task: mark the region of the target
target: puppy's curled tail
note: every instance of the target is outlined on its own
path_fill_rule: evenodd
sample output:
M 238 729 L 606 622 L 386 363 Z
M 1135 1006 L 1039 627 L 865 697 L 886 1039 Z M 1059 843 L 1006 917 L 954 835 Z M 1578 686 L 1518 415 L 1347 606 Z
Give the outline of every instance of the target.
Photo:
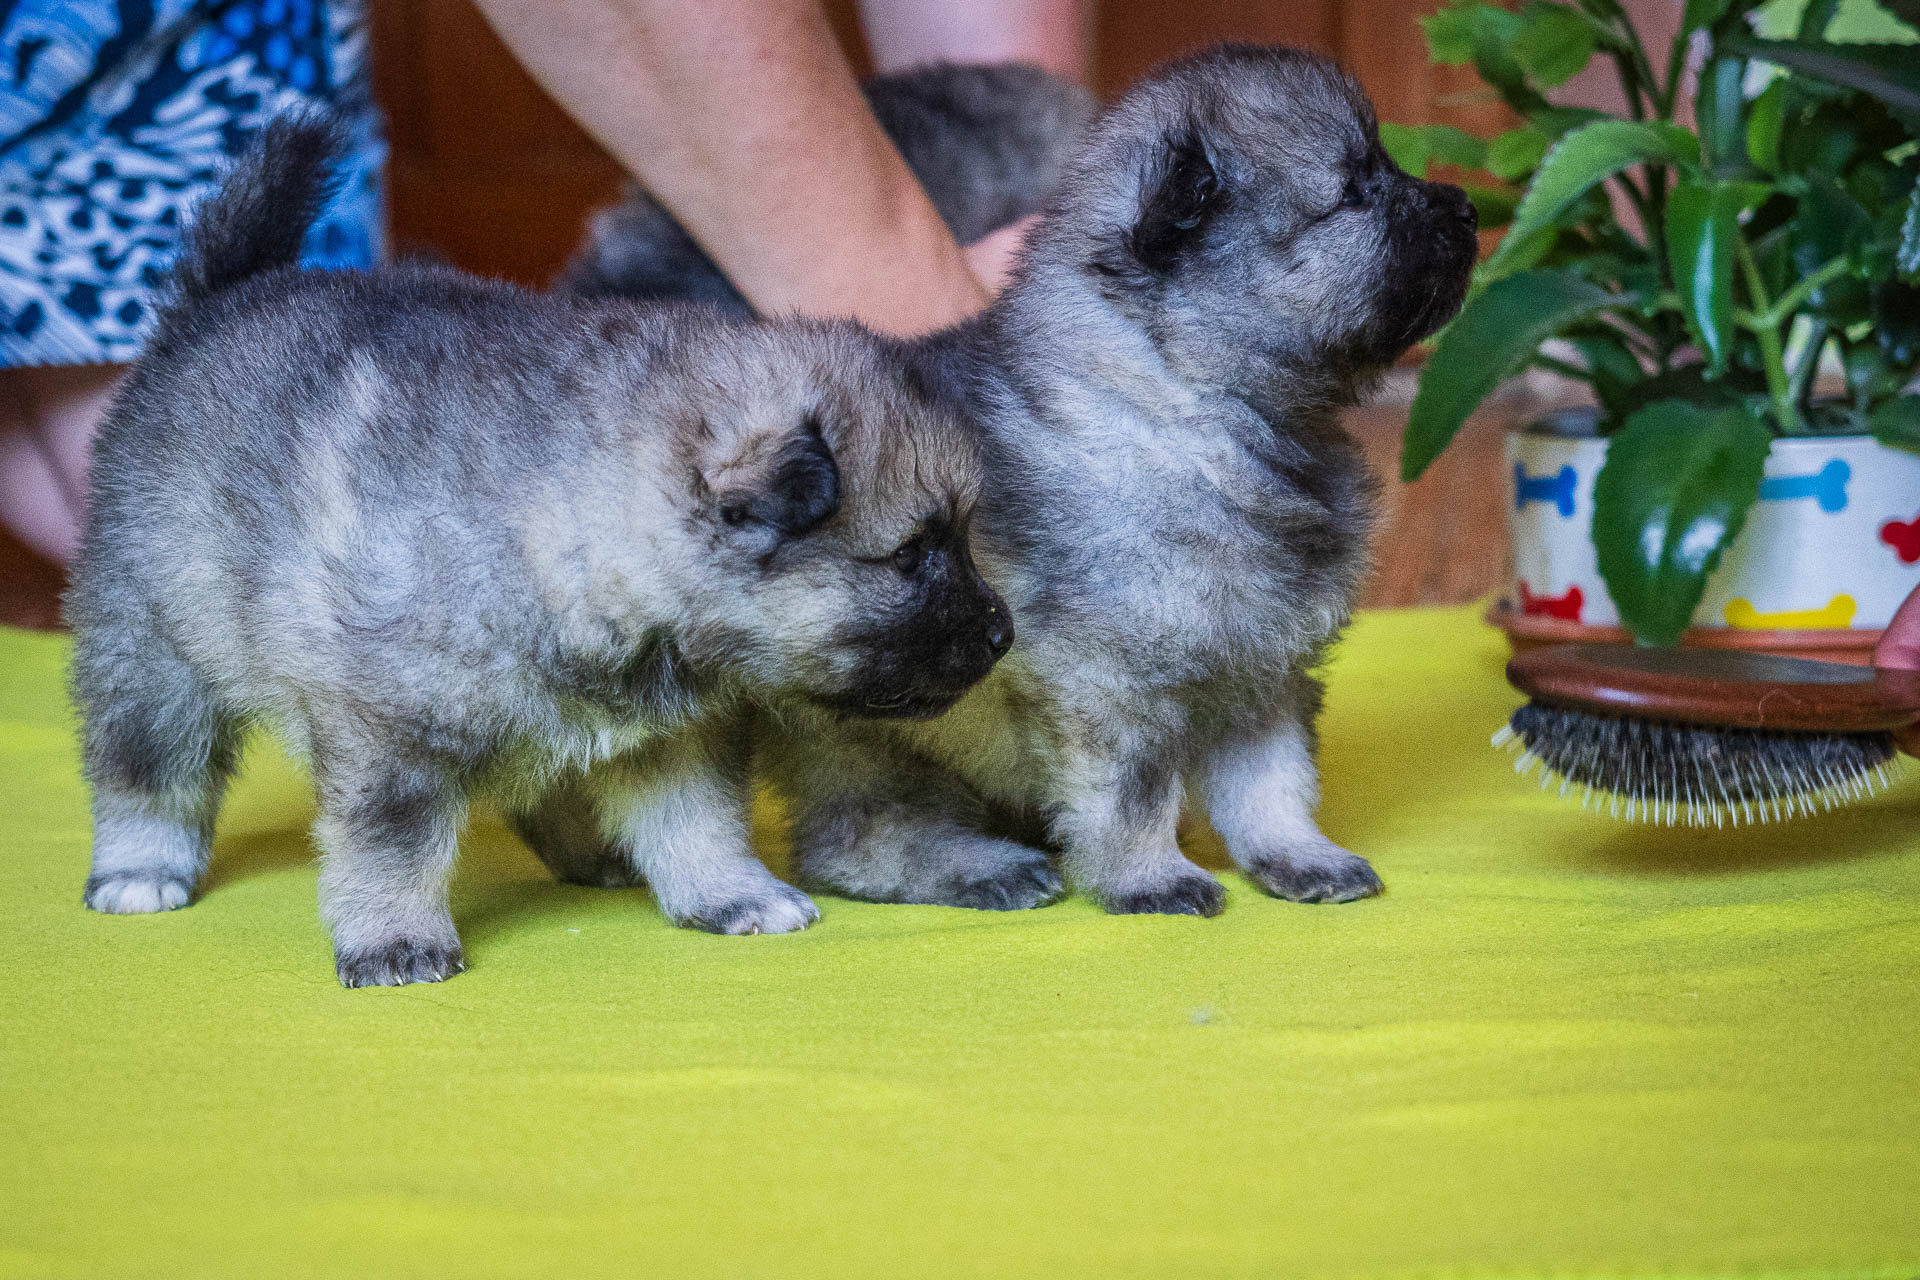
M 338 187 L 337 163 L 347 144 L 340 122 L 321 112 L 297 111 L 273 119 L 222 179 L 218 187 L 197 205 L 184 231 L 181 251 L 172 268 L 173 301 L 176 305 L 202 299 L 262 272 L 296 263 L 310 228 Z

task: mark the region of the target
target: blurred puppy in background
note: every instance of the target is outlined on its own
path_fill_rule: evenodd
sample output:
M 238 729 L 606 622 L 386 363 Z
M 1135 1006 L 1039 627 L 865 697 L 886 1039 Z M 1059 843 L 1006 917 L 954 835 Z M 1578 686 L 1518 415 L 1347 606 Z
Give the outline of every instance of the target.
M 187 905 L 205 870 L 216 810 L 247 725 L 264 721 L 310 758 L 319 794 L 322 908 L 347 986 L 441 980 L 465 967 L 445 893 L 469 794 L 493 789 L 537 848 L 559 864 L 584 831 L 624 882 L 646 881 L 675 922 L 729 934 L 797 930 L 817 918 L 812 902 L 772 876 L 748 849 L 742 695 L 782 694 L 837 718 L 929 716 L 985 675 L 1013 639 L 1005 605 L 973 569 L 967 536 L 981 472 L 976 447 L 949 410 L 920 392 L 877 340 L 850 324 L 726 322 L 702 310 L 541 295 L 432 266 L 330 274 L 291 265 L 325 193 L 339 138 L 323 120 L 279 120 L 195 216 L 163 324 L 126 381 L 96 443 L 88 530 L 68 606 L 96 835 L 85 903 L 101 912 L 153 912 Z M 541 809 L 550 792 L 570 799 L 561 821 Z
M 869 106 L 959 243 L 968 244 L 1040 210 L 1057 188 L 1062 171 L 1095 111 L 1091 96 L 1079 86 L 1035 67 L 1018 64 L 934 64 L 871 78 L 862 87 Z M 632 183 L 623 202 L 597 213 L 559 286 L 579 293 L 705 302 L 733 315 L 749 315 L 748 304 L 716 265 L 644 188 Z

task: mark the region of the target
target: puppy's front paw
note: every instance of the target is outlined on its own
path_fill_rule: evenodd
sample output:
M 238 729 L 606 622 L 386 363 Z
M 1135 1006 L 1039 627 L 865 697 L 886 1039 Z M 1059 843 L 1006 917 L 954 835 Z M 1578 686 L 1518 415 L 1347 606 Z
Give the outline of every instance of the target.
M 462 950 L 458 942 L 446 943 L 423 939 L 400 939 L 374 947 L 336 954 L 336 966 L 339 979 L 344 987 L 390 986 L 440 982 L 466 969 Z
M 1221 914 L 1225 904 L 1225 890 L 1214 878 L 1196 869 L 1181 874 L 1161 885 L 1103 895 L 1103 906 L 1111 914 L 1168 914 L 1212 917 Z
M 1267 892 L 1279 898 L 1302 903 L 1342 903 L 1374 896 L 1382 892 L 1384 884 L 1366 860 L 1329 843 L 1323 846 L 1271 855 L 1252 862 L 1247 867 L 1248 875 Z
M 95 911 L 112 914 L 139 914 L 163 912 L 187 906 L 192 898 L 193 884 L 184 878 L 162 874 L 138 873 L 116 873 L 89 878 L 83 896 L 84 905 Z
M 819 919 L 818 907 L 805 894 L 781 882 L 773 881 L 769 885 L 720 905 L 681 918 L 678 923 L 715 934 L 738 935 L 788 933 L 802 930 Z
M 964 866 L 957 869 L 933 900 L 966 909 L 1000 911 L 1035 909 L 1055 901 L 1064 894 L 1064 883 L 1043 851 L 1009 841 L 984 839 L 979 843 L 992 845 L 995 856 L 983 865 Z

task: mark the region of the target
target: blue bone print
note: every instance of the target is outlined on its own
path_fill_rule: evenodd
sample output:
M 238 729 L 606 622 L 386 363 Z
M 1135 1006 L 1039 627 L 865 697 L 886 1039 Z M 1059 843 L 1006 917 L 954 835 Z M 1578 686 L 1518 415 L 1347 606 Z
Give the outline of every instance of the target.
M 1812 497 L 1817 499 L 1822 510 L 1829 513 L 1839 512 L 1847 506 L 1846 487 L 1851 475 L 1850 465 L 1842 459 L 1831 459 L 1818 473 L 1766 478 L 1761 483 L 1759 494 L 1760 500 L 1781 501 Z
M 1572 465 L 1564 465 L 1557 473 L 1543 476 L 1528 476 L 1520 463 L 1516 462 L 1514 466 L 1516 510 L 1523 510 L 1528 502 L 1546 502 L 1554 504 L 1563 518 L 1570 518 L 1574 515 L 1575 499 L 1576 473 Z

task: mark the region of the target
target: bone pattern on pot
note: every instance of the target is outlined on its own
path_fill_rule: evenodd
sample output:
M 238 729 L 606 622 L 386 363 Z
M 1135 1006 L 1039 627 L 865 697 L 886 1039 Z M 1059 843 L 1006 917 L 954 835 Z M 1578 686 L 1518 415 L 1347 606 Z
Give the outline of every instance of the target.
M 1729 626 L 1742 629 L 1805 630 L 1849 629 L 1857 610 L 1857 603 L 1849 594 L 1835 594 L 1825 605 L 1814 609 L 1759 612 L 1749 599 L 1739 598 L 1729 601 L 1724 610 L 1725 620 Z
M 1516 581 L 1522 615 L 1531 616 L 1546 616 L 1579 623 L 1585 596 L 1578 585 L 1570 586 L 1558 596 L 1536 595 L 1525 580 Z
M 1555 506 L 1563 518 L 1570 518 L 1574 515 L 1577 474 L 1571 465 L 1563 465 L 1558 472 L 1547 475 L 1529 476 L 1521 464 L 1516 462 L 1514 468 L 1516 510 L 1523 510 L 1529 502 L 1547 503 Z
M 1903 564 L 1912 564 L 1920 561 L 1920 514 L 1916 514 L 1915 518 L 1909 521 L 1890 519 L 1879 528 L 1879 539 L 1893 550 Z
M 1786 501 L 1815 498 L 1822 511 L 1834 513 L 1844 510 L 1847 504 L 1847 486 L 1852 474 L 1850 465 L 1844 459 L 1830 459 L 1817 473 L 1765 478 L 1760 485 L 1759 498 L 1763 501 Z

